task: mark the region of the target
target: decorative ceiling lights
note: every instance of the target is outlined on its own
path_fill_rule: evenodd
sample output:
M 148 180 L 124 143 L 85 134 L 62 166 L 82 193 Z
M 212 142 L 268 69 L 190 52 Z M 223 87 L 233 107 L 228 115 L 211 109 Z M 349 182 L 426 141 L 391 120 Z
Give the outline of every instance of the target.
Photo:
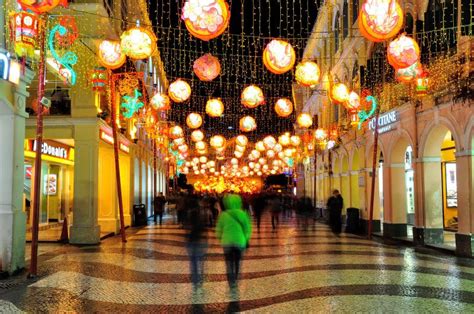
M 203 120 L 200 114 L 196 113 L 191 113 L 187 116 L 186 121 L 186 123 L 189 128 L 194 129 L 198 128 L 202 125 L 203 121 Z
M 303 128 L 307 128 L 311 127 L 313 123 L 313 119 L 312 118 L 309 114 L 305 113 L 302 113 L 298 116 L 297 121 L 298 125 Z
M 124 32 L 121 36 L 121 43 L 122 51 L 128 56 L 133 59 L 139 60 L 147 58 L 151 56 L 153 52 L 154 44 L 157 40 L 155 35 L 150 31 L 142 27 L 134 27 Z
M 241 95 L 241 101 L 244 106 L 248 108 L 254 108 L 264 103 L 264 96 L 262 90 L 258 87 L 254 85 L 251 85 L 246 87 L 243 91 Z
M 263 53 L 263 60 L 264 64 L 269 71 L 275 74 L 281 74 L 285 73 L 293 68 L 295 61 L 295 52 L 291 44 L 285 41 L 277 39 L 274 39 L 267 45 Z
M 126 57 L 122 50 L 120 43 L 116 41 L 103 40 L 99 45 L 98 53 L 98 57 L 100 64 L 109 69 L 116 69 L 122 66 L 126 62 Z
M 250 132 L 256 130 L 257 126 L 254 118 L 250 116 L 246 116 L 240 119 L 240 121 L 239 126 L 241 131 L 244 132 Z
M 206 112 L 209 116 L 214 117 L 220 117 L 223 113 L 224 109 L 224 105 L 220 99 L 211 99 L 207 101 L 206 106 Z
M 181 79 L 178 79 L 174 81 L 174 82 L 170 84 L 168 92 L 170 98 L 175 102 L 180 103 L 185 101 L 188 100 L 191 94 L 191 88 L 187 82 Z
M 362 5 L 358 20 L 359 28 L 362 35 L 371 41 L 380 42 L 391 38 L 398 34 L 402 27 L 404 22 L 404 15 L 401 7 L 396 0 L 367 0 Z
M 275 104 L 275 110 L 279 117 L 287 117 L 291 115 L 293 111 L 293 105 L 291 101 L 289 99 L 285 98 L 280 98 Z
M 217 57 L 215 57 L 210 54 L 205 54 L 199 58 L 194 61 L 193 68 L 194 72 L 198 78 L 202 81 L 208 82 L 214 80 L 220 74 L 221 70 L 221 66 L 219 61 Z
M 318 84 L 320 80 L 320 69 L 316 62 L 308 61 L 303 61 L 297 65 L 295 73 L 295 77 L 298 84 L 303 86 L 310 87 Z
M 182 9 L 182 14 L 181 18 L 184 20 L 186 27 L 191 34 L 195 37 L 205 41 L 208 41 L 221 35 L 229 25 L 230 17 L 230 11 L 227 2 L 223 0 L 187 0 Z
M 403 34 L 388 44 L 387 57 L 388 61 L 395 69 L 406 68 L 412 65 L 419 60 L 420 54 L 420 49 L 417 43 L 413 38 L 406 36 Z
M 161 93 L 158 93 L 154 95 L 150 101 L 151 106 L 156 110 L 160 111 L 169 110 L 170 108 L 170 101 L 169 97 L 165 94 Z

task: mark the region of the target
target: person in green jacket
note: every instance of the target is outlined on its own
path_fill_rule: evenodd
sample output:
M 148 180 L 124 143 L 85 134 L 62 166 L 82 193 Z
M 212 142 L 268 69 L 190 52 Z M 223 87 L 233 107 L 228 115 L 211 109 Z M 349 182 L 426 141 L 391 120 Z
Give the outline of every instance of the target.
M 235 194 L 228 194 L 223 197 L 224 210 L 218 217 L 216 229 L 216 235 L 223 247 L 224 251 L 227 273 L 228 282 L 231 288 L 235 287 L 237 283 L 239 274 L 241 260 L 243 251 L 248 247 L 252 231 L 251 219 L 247 213 L 242 208 L 242 200 L 240 196 Z

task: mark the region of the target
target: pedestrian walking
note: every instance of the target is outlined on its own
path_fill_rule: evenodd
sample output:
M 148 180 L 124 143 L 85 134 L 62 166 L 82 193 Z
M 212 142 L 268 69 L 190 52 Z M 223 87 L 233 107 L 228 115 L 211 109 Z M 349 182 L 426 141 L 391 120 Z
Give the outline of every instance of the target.
M 164 208 L 166 203 L 166 199 L 163 194 L 163 193 L 160 192 L 154 199 L 154 219 L 155 225 L 157 222 L 157 217 L 159 217 L 159 224 L 161 227 L 164 212 Z
M 258 233 L 260 230 L 261 219 L 265 206 L 265 196 L 261 193 L 255 197 L 252 205 L 254 216 L 256 221 Z
M 227 277 L 230 288 L 236 288 L 238 281 L 241 261 L 243 252 L 248 246 L 252 231 L 251 221 L 249 215 L 242 208 L 242 200 L 240 196 L 235 194 L 227 194 L 223 199 L 224 211 L 219 215 L 216 228 L 216 235 L 223 247 L 224 251 L 227 273 Z
M 267 200 L 267 206 L 269 209 L 271 213 L 272 230 L 275 232 L 279 224 L 279 218 L 282 207 L 279 197 L 276 196 L 278 195 L 271 195 Z
M 335 189 L 332 196 L 328 199 L 327 206 L 329 213 L 329 221 L 331 228 L 334 233 L 340 233 L 342 228 L 342 217 L 343 199 L 338 190 L 336 189 Z

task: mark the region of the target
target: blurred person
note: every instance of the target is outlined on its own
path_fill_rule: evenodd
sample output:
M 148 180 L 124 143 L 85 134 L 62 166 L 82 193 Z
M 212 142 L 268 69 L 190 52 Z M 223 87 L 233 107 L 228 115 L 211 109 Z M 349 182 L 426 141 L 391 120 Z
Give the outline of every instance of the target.
M 166 199 L 163 194 L 163 193 L 160 192 L 154 199 L 154 219 L 155 225 L 157 222 L 157 215 L 159 218 L 159 224 L 161 227 L 162 223 L 162 220 L 164 212 L 164 208 L 166 203 Z
M 260 230 L 261 219 L 265 206 L 265 197 L 263 193 L 259 193 L 254 199 L 252 207 L 253 208 L 254 216 L 256 221 L 258 233 Z
M 275 232 L 279 224 L 279 218 L 282 207 L 279 197 L 276 195 L 272 195 L 268 198 L 267 202 L 267 206 L 269 209 L 271 213 L 272 230 Z
M 331 228 L 334 233 L 340 233 L 342 228 L 342 217 L 343 199 L 338 190 L 336 189 L 335 189 L 332 196 L 328 199 L 327 206 L 329 213 L 329 221 Z
M 177 195 L 176 203 L 177 221 L 178 224 L 182 224 L 184 221 L 185 214 L 186 208 L 186 203 L 188 195 L 182 192 Z
M 223 198 L 224 211 L 219 215 L 216 228 L 216 236 L 220 241 L 223 247 L 224 251 L 227 273 L 227 277 L 230 288 L 236 288 L 239 276 L 240 264 L 243 252 L 249 245 L 252 229 L 251 221 L 249 215 L 242 208 L 242 200 L 240 196 L 235 194 L 227 194 Z
M 187 215 L 184 221 L 184 225 L 187 231 L 187 248 L 190 260 L 191 279 L 194 288 L 198 288 L 202 286 L 204 273 L 204 259 L 207 249 L 207 243 L 206 228 L 208 221 L 208 217 L 203 209 L 199 205 L 199 201 L 197 197 L 191 195 L 188 198 L 186 203 L 187 209 Z

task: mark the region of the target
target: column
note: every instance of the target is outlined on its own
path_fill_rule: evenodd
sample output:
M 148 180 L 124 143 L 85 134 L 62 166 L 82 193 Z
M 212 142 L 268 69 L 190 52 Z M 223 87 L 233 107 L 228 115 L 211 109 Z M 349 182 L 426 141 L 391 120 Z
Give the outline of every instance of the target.
M 365 202 L 366 206 L 361 212 L 361 220 L 363 232 L 367 234 L 369 216 L 370 212 L 371 200 L 372 175 L 372 168 L 365 168 L 365 187 L 366 185 L 365 194 Z M 380 216 L 381 209 L 378 177 L 376 173 L 374 195 L 374 207 L 373 211 L 372 232 L 381 232 L 381 214 Z M 377 167 L 376 171 L 377 173 L 379 171 Z
M 472 257 L 474 253 L 474 183 L 474 175 L 473 171 L 474 167 L 474 151 L 466 151 L 456 152 L 456 165 L 457 187 L 458 211 L 458 231 L 456 234 L 456 255 L 468 257 Z
M 384 187 L 388 187 L 384 191 L 384 236 L 391 237 L 407 237 L 407 215 L 406 206 L 407 202 L 405 184 L 405 167 L 404 163 L 392 163 L 384 167 Z
M 100 242 L 100 227 L 98 224 L 98 200 L 99 196 L 98 179 L 99 173 L 98 169 L 99 147 L 99 133 L 97 123 L 89 125 L 79 125 L 75 127 L 75 163 L 74 186 L 74 194 L 73 223 L 71 227 L 71 232 L 70 243 L 77 244 L 95 244 Z

